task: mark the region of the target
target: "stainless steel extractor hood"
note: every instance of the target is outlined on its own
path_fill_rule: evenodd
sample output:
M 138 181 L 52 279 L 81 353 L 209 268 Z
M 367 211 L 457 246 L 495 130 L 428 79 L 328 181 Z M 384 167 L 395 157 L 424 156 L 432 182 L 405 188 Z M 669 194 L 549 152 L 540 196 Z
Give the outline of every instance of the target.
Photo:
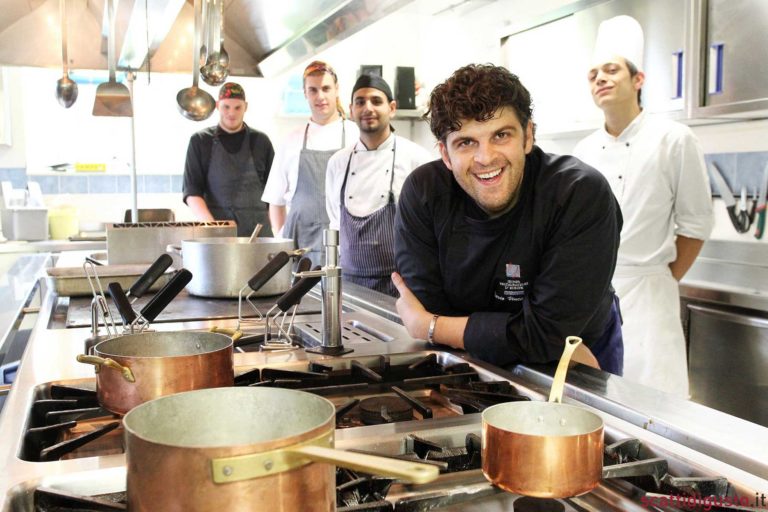
M 413 0 L 224 0 L 225 32 L 225 45 L 230 57 L 230 73 L 237 76 L 251 76 L 272 75 L 308 58 L 402 7 Z M 146 69 L 149 55 L 149 69 L 154 72 L 191 72 L 193 17 L 193 0 L 120 0 L 117 11 L 117 35 L 118 69 Z M 3 8 L 0 12 L 0 66 L 61 67 L 59 0 L 2 0 Z M 70 69 L 107 69 L 104 0 L 67 0 Z

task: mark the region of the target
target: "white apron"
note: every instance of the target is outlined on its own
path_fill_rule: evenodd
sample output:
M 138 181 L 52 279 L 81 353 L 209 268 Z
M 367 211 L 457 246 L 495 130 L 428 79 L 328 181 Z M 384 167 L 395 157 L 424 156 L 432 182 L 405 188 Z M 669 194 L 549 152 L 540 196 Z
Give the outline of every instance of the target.
M 624 365 L 623 376 L 628 380 L 665 391 L 688 399 L 688 373 L 685 340 L 681 322 L 678 284 L 667 266 L 648 267 L 617 267 L 614 276 L 613 285 L 619 298 L 623 315 Z

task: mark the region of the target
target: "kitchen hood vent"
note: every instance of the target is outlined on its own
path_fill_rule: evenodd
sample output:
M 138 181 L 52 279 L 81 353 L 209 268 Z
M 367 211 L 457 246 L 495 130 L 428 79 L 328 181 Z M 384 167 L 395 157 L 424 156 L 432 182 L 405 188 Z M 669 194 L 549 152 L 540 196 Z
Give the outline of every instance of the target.
M 413 0 L 281 0 L 276 2 L 260 0 L 224 0 L 224 43 L 229 54 L 231 75 L 239 76 L 271 76 L 309 58 L 404 6 Z M 190 73 L 194 15 L 193 0 L 120 0 L 117 9 L 116 37 L 117 67 L 121 70 L 146 68 L 149 55 L 151 72 Z M 3 8 L 0 12 L 0 65 L 61 68 L 61 52 L 59 0 L 2 0 Z M 69 47 L 69 66 L 74 70 L 103 70 L 107 68 L 104 0 L 66 0 Z

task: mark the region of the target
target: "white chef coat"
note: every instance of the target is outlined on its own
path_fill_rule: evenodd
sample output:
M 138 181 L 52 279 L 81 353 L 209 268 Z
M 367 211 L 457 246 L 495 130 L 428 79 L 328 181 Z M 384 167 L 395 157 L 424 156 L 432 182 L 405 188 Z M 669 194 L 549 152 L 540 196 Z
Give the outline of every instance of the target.
M 285 205 L 289 208 L 294 195 L 298 179 L 299 156 L 303 145 L 306 124 L 302 124 L 302 126 L 291 132 L 277 149 L 261 200 L 272 205 Z M 342 121 L 336 121 L 325 125 L 321 125 L 310 120 L 307 135 L 307 149 L 316 150 L 326 150 L 337 149 L 341 147 L 342 133 Z M 355 123 L 344 119 L 345 145 L 351 147 L 359 138 L 359 130 Z
M 340 194 L 348 161 L 350 164 L 350 170 L 345 191 L 345 205 L 349 213 L 357 217 L 367 216 L 387 205 L 393 158 L 393 146 L 396 137 L 395 173 L 392 185 L 396 203 L 405 179 L 416 167 L 436 159 L 427 150 L 409 140 L 392 133 L 376 150 L 368 150 L 362 142 L 358 140 L 353 147 L 344 148 L 333 155 L 328 163 L 326 179 L 326 206 L 331 229 L 340 229 Z M 350 155 L 354 152 L 350 163 Z
M 704 240 L 708 238 L 714 222 L 708 175 L 700 145 L 688 127 L 672 121 L 652 118 L 642 112 L 617 138 L 600 129 L 581 141 L 574 150 L 574 155 L 600 171 L 606 176 L 621 207 L 623 218 L 621 241 L 613 283 L 620 300 L 623 318 L 624 356 L 624 376 L 630 380 L 687 397 L 688 385 L 685 343 L 680 319 L 678 286 L 669 269 L 669 264 L 676 259 L 675 235 Z

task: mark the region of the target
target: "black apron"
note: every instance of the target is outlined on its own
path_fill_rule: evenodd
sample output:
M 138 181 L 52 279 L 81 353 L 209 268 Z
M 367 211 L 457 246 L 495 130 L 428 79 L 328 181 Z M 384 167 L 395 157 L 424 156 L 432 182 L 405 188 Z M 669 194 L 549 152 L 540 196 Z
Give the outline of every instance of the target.
M 211 155 L 206 177 L 207 187 L 204 198 L 211 213 L 216 220 L 234 220 L 237 225 L 237 236 L 242 237 L 251 235 L 257 223 L 266 225 L 268 221 L 267 206 L 260 200 L 264 188 L 255 166 L 250 146 L 250 132 L 246 132 L 244 141 L 237 153 L 231 154 L 222 146 L 217 129 L 213 136 Z M 247 126 L 243 129 L 248 130 Z
M 302 149 L 300 153 L 297 184 L 283 231 L 284 237 L 295 239 L 298 248 L 310 248 L 306 256 L 312 259 L 312 265 L 325 265 L 325 254 L 323 248 L 323 230 L 328 229 L 329 223 L 325 201 L 325 180 L 328 161 L 332 155 L 345 146 L 345 127 L 342 119 L 342 131 L 341 148 L 329 150 L 307 150 L 308 123 L 305 130 Z
M 398 293 L 390 277 L 395 270 L 394 241 L 394 230 L 396 207 L 393 190 L 393 183 L 395 171 L 396 139 L 393 141 L 388 200 L 386 205 L 369 215 L 360 217 L 350 214 L 346 208 L 344 200 L 347 181 L 352 157 L 358 150 L 351 152 L 347 165 L 340 195 L 340 266 L 342 267 L 344 280 L 396 297 Z

